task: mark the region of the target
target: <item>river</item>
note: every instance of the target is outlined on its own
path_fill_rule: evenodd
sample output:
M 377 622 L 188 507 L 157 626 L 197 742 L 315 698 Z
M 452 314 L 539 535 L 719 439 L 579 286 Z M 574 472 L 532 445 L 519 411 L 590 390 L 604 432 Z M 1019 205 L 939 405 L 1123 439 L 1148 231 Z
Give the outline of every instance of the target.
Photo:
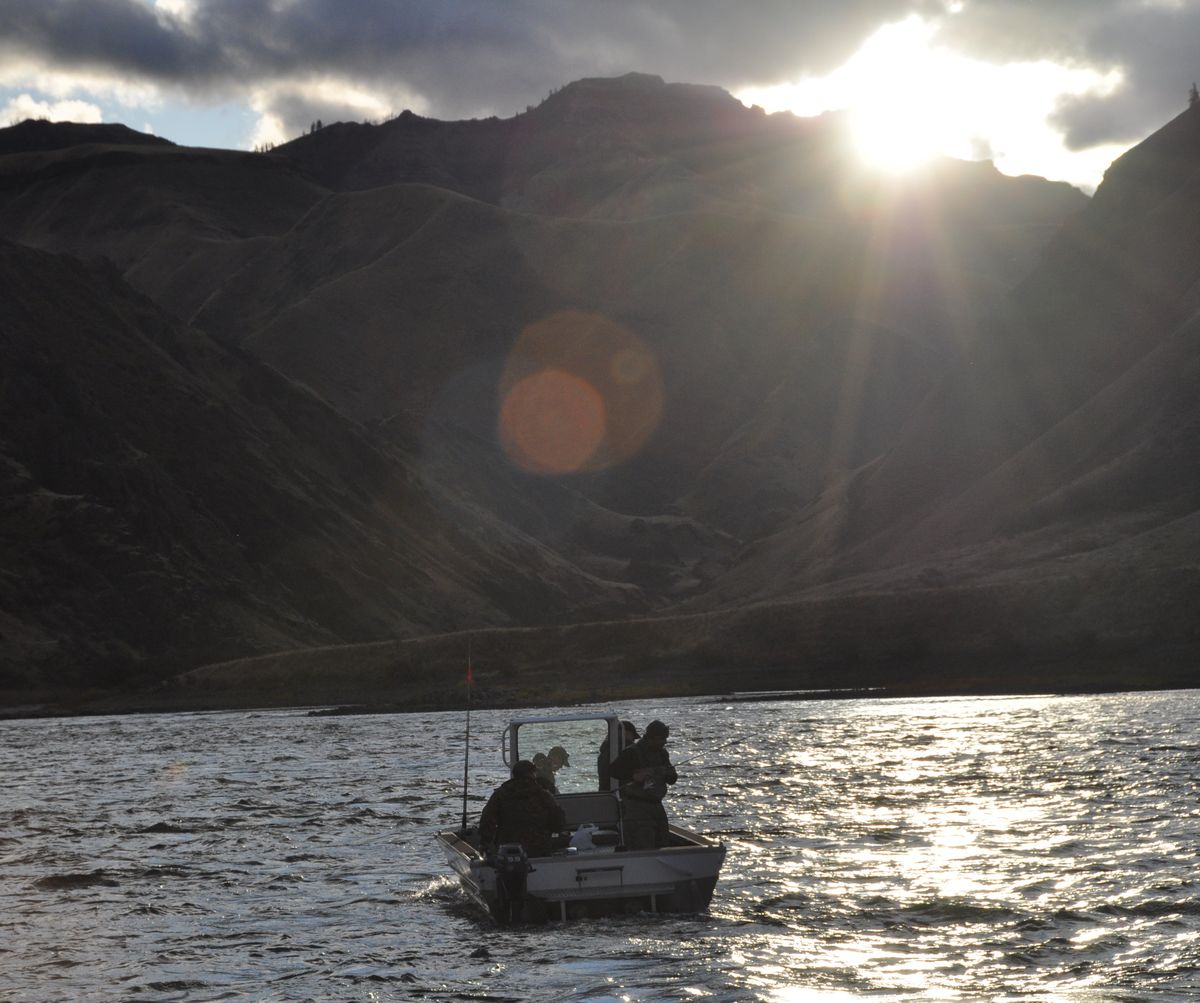
M 17 1001 L 118 1000 L 668 1000 L 773 1001 L 923 1000 L 1200 1001 L 1200 690 L 1095 696 L 750 702 L 640 701 L 615 706 L 641 726 L 656 716 L 672 725 L 671 754 L 686 763 L 668 802 L 673 819 L 722 838 L 729 854 L 709 913 L 697 916 L 628 916 L 498 932 L 469 905 L 443 864 L 431 836 L 461 819 L 464 719 L 454 713 L 312 717 L 302 710 L 0 721 L 0 999 Z M 497 745 L 509 712 L 475 711 L 471 719 L 470 814 L 505 776 Z

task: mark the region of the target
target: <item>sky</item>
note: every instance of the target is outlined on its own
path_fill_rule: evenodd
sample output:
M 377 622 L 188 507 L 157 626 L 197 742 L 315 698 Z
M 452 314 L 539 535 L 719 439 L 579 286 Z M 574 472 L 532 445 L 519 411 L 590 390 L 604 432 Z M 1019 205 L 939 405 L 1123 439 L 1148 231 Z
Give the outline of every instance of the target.
M 406 109 L 440 119 L 515 115 L 573 79 L 637 71 L 658 74 L 668 81 L 720 85 L 747 103 L 806 116 L 841 108 L 852 114 L 864 159 L 888 170 L 910 169 L 934 154 L 992 160 L 1007 174 L 1036 174 L 1093 190 L 1111 160 L 1187 108 L 1189 86 L 1200 76 L 1200 0 L 592 0 L 0 0 L 0 127 L 32 116 L 58 120 L 119 122 L 188 145 L 249 149 L 294 138 L 316 121 L 379 121 Z

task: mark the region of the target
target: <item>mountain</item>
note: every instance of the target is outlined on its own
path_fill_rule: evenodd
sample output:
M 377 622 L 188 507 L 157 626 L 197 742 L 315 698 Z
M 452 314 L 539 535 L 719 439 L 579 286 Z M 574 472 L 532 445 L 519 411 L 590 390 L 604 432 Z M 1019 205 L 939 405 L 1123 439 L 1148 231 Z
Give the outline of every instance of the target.
M 1066 186 L 948 160 L 913 178 L 881 178 L 854 165 L 839 117 L 804 120 L 747 109 L 722 91 L 636 75 L 571 83 L 514 119 L 443 123 L 406 113 L 380 125 L 331 124 L 265 155 L 190 149 L 75 130 L 75 146 L 1 135 L 0 233 L 5 239 L 5 329 L 19 371 L 40 373 L 38 394 L 4 383 L 12 512 L 6 662 L 12 684 L 166 675 L 189 666 L 189 691 L 217 704 L 271 677 L 269 702 L 294 698 L 301 678 L 314 700 L 437 679 L 461 654 L 459 631 L 475 631 L 496 671 L 495 699 L 603 696 L 592 675 L 561 679 L 562 657 L 631 692 L 721 689 L 753 667 L 756 686 L 872 685 L 928 691 L 1186 684 L 1196 645 L 1187 611 L 1196 600 L 1195 344 L 1200 253 L 1194 248 L 1196 108 L 1117 160 L 1093 200 Z M 70 530 L 28 514 L 44 491 L 104 516 Z M 161 567 L 173 586 L 154 590 L 158 613 L 141 617 L 140 578 Z M 153 469 L 153 485 L 137 477 L 118 492 L 107 472 Z M 39 466 L 51 440 L 69 477 Z M 62 569 L 75 560 L 92 570 L 76 584 Z M 149 503 L 167 491 L 167 518 Z
M 443 188 L 505 209 L 569 218 L 632 219 L 694 211 L 795 213 L 837 220 L 875 212 L 880 190 L 878 179 L 858 176 L 844 115 L 828 114 L 812 120 L 748 109 L 721 88 L 664 82 L 656 75 L 633 73 L 617 78 L 582 79 L 562 87 L 537 106 L 514 118 L 443 122 L 406 112 L 380 125 L 337 123 L 295 139 L 276 150 L 332 191 L 358 191 L 406 182 Z M 1087 200 L 1071 186 L 1030 178 L 1004 178 L 990 166 L 946 161 L 939 182 L 920 193 L 957 212 L 1011 231 L 1029 224 L 1056 225 L 1065 214 L 1081 209 Z
M 76 145 L 28 148 L 0 158 L 0 211 L 4 238 L 39 249 L 85 257 L 103 256 L 119 268 L 128 282 L 177 316 L 187 318 L 199 308 L 207 296 L 237 270 L 259 240 L 286 232 L 296 220 L 325 197 L 326 192 L 285 162 L 240 152 L 181 148 L 165 143 L 109 145 L 110 127 L 76 126 Z M 13 145 L 3 137 L 11 130 L 0 130 L 0 148 Z
M 629 592 L 597 581 L 465 501 L 418 481 L 407 461 L 273 369 L 175 321 L 129 287 L 114 267 L 0 243 L 0 284 L 5 290 L 2 342 L 7 373 L 0 388 L 3 484 L 0 667 L 4 686 L 101 684 L 139 670 L 150 676 L 247 651 L 345 643 L 451 629 L 464 614 L 484 624 L 560 618 L 592 604 L 598 613 L 625 607 Z
M 0 131 L 0 156 L 45 151 L 61 150 L 82 145 L 93 145 L 109 147 L 150 146 L 174 146 L 169 140 L 133 130 L 121 124 L 87 124 L 28 119 Z
M 1200 486 L 1195 473 L 1200 441 L 1195 400 L 1200 256 L 1185 238 L 1200 192 L 1185 169 L 1200 119 L 1193 108 L 1115 163 L 1088 209 L 1065 220 L 1036 266 L 998 309 L 973 317 L 977 329 L 962 366 L 950 367 L 890 449 L 828 489 L 743 560 L 713 589 L 743 601 L 858 593 L 929 595 L 991 590 L 986 609 L 971 616 L 980 650 L 1061 651 L 1058 661 L 1125 661 L 1132 679 L 1148 665 L 1186 665 L 1197 639 L 1189 611 L 1200 597 L 1196 560 Z M 947 631 L 923 633 L 926 647 L 946 641 Z

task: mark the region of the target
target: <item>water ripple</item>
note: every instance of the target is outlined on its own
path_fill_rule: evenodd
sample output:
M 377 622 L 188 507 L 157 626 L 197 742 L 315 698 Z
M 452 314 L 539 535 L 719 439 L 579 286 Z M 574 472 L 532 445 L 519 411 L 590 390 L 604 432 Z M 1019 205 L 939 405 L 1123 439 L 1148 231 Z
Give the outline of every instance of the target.
M 462 718 L 454 714 L 310 718 L 302 711 L 0 722 L 0 998 L 21 1001 L 119 998 L 145 1001 L 243 999 L 604 1000 L 930 1000 L 1179 1001 L 1200 999 L 1200 693 L 1190 692 L 1087 697 L 752 703 L 642 702 L 615 708 L 635 721 L 668 720 L 676 759 L 691 758 L 671 796 L 678 820 L 717 833 L 729 846 L 728 862 L 708 916 L 625 916 L 560 928 L 496 931 L 466 900 L 437 857 L 431 832 L 461 819 Z M 471 814 L 504 775 L 495 746 L 506 714 L 476 711 L 472 721 Z

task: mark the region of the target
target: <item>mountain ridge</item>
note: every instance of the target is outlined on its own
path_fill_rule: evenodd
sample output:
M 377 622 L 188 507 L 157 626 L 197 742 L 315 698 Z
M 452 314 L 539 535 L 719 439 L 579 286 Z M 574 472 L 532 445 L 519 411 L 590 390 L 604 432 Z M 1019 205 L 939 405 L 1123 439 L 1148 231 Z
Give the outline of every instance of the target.
M 466 631 L 491 639 L 498 699 L 585 692 L 552 679 L 553 648 L 626 690 L 650 679 L 661 693 L 715 686 L 753 665 L 761 684 L 882 686 L 896 692 L 981 690 L 1054 679 L 1060 687 L 1182 684 L 1196 643 L 1180 614 L 1194 599 L 1197 422 L 1190 406 L 1200 257 L 1187 235 L 1200 206 L 1189 164 L 1197 118 L 1192 109 L 1118 160 L 1093 198 L 1041 179 L 1002 177 L 991 164 L 940 164 L 922 178 L 882 180 L 851 163 L 838 117 L 807 121 L 750 110 L 720 90 L 637 76 L 574 82 L 514 119 L 445 123 L 408 114 L 378 126 L 330 125 L 267 154 L 95 145 L 0 154 L 0 233 L 10 269 L 70 270 L 44 254 L 100 257 L 72 301 L 19 298 L 56 344 L 70 345 L 86 300 L 144 303 L 146 321 L 208 361 L 197 378 L 217 387 L 233 373 L 265 401 L 221 391 L 249 421 L 227 439 L 265 442 L 299 473 L 289 474 L 242 445 L 190 472 L 193 499 L 229 513 L 231 484 L 245 482 L 255 500 L 246 547 L 269 556 L 259 572 L 239 574 L 245 610 L 264 604 L 286 628 L 216 649 L 139 642 L 129 624 L 112 630 L 111 680 L 219 659 L 225 668 L 192 672 L 162 699 L 239 702 L 238 687 L 273 703 L 248 666 L 322 665 L 305 691 L 316 700 L 422 687 L 451 666 Z M 46 576 L 53 548 L 71 547 L 48 522 L 31 524 L 30 451 L 6 454 L 13 533 L 31 527 L 40 556 L 20 574 Z M 56 630 L 23 599 L 0 640 L 13 679 L 40 676 L 29 652 Z M 513 451 L 521 440 L 567 448 L 598 399 L 603 430 L 589 458 L 553 472 Z M 574 397 L 542 399 L 538 429 L 508 429 L 524 377 L 567 372 Z M 44 442 L 60 403 L 9 409 L 17 428 Z M 144 454 L 177 467 L 179 452 L 205 456 L 188 435 L 170 434 Z M 291 547 L 314 595 L 271 584 Z M 60 579 L 39 599 L 64 612 L 91 608 Z M 154 380 L 141 354 L 125 387 L 136 400 Z M 88 678 L 89 650 L 79 621 L 60 629 L 81 640 L 75 678 Z M 219 622 L 225 602 L 204 584 L 195 608 Z M 371 670 L 356 674 L 353 640 L 372 645 Z M 79 464 L 98 447 L 73 434 L 65 439 Z M 135 513 L 144 484 L 121 502 Z M 177 528 L 144 526 L 168 541 Z

